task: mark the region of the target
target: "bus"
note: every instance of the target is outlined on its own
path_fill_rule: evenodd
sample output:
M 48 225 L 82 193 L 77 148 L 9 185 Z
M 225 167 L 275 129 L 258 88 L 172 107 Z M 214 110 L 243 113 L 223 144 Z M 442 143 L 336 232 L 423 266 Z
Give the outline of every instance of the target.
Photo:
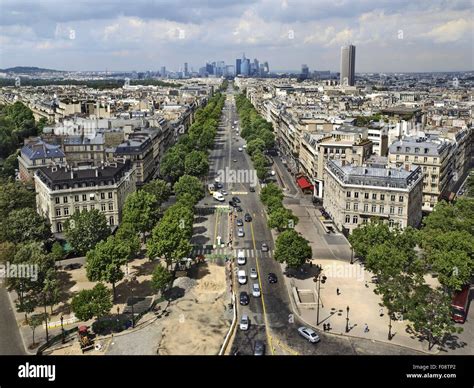
M 455 293 L 453 297 L 451 305 L 452 311 L 452 318 L 455 322 L 460 323 L 464 323 L 466 319 L 469 301 L 470 285 L 467 285 L 462 288 L 462 290 Z

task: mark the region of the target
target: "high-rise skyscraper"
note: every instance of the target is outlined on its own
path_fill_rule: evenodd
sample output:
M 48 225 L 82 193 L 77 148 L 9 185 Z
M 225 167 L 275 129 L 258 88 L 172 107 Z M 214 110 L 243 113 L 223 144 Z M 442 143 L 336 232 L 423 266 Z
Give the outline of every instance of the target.
M 241 73 L 241 63 L 242 63 L 241 59 L 237 58 L 239 59 L 236 59 L 236 64 L 235 73 L 236 75 L 240 75 Z
M 246 58 L 244 53 L 243 56 L 241 63 L 241 74 L 245 76 L 249 76 L 250 74 L 250 60 Z
M 184 64 L 184 76 L 188 76 L 188 64 L 186 61 Z
M 166 68 L 167 67 L 163 66 L 161 68 L 160 75 L 161 73 L 161 77 L 166 77 Z
M 309 67 L 305 64 L 302 65 L 301 75 L 303 79 L 305 79 L 309 78 Z
M 341 58 L 340 77 L 340 81 L 341 85 L 355 86 L 355 45 L 348 45 L 341 48 Z

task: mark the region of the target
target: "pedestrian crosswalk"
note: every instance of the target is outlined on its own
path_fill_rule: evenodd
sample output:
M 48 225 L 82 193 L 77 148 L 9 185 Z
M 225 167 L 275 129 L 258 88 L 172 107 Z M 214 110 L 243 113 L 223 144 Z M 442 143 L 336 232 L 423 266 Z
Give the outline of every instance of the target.
M 238 248 L 231 249 L 227 247 L 219 247 L 214 249 L 209 247 L 194 247 L 191 254 L 191 257 L 202 255 L 219 255 L 232 257 L 236 257 L 238 251 L 243 250 L 246 258 L 252 258 L 272 258 L 274 254 L 274 250 L 269 248 L 269 251 L 264 252 L 250 248 Z

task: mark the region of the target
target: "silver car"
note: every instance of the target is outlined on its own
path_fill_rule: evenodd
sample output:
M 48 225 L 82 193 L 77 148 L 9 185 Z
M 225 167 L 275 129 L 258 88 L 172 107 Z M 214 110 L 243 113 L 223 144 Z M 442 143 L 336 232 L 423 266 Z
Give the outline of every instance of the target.
M 242 315 L 239 326 L 240 330 L 241 330 L 245 331 L 249 329 L 249 324 L 250 324 L 248 316 L 245 314 L 243 315 Z
M 238 232 L 237 233 L 238 237 L 244 237 L 245 235 L 243 228 L 238 228 Z
M 261 294 L 259 285 L 256 283 L 255 282 L 252 286 L 252 293 L 253 297 L 260 297 Z
M 255 268 L 251 268 L 250 271 L 250 278 L 252 279 L 256 279 L 258 278 L 258 274 Z
M 309 328 L 305 327 L 299 327 L 298 330 L 299 334 L 305 338 L 310 342 L 312 343 L 316 343 L 320 341 L 320 338 L 317 333 L 313 330 Z

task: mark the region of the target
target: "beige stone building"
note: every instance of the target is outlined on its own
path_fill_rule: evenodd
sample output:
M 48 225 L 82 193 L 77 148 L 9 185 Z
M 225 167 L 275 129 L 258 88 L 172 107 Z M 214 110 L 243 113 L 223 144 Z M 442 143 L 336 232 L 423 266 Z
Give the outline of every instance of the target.
M 123 205 L 127 196 L 136 190 L 136 171 L 128 160 L 123 163 L 116 162 L 105 164 L 101 167 L 74 168 L 68 167 L 43 167 L 37 170 L 35 177 L 36 203 L 38 213 L 50 221 L 52 233 L 63 233 L 65 223 L 72 214 L 85 210 L 97 209 L 103 213 L 111 227 L 118 225 L 121 221 L 121 214 Z
M 354 229 L 374 218 L 381 219 L 391 227 L 397 227 L 404 228 L 408 226 L 418 227 L 421 221 L 422 213 L 422 173 L 420 167 L 414 167 L 410 172 L 399 168 L 387 168 L 360 166 L 355 166 L 339 160 L 329 160 L 325 166 L 324 175 L 325 189 L 323 206 L 330 215 L 337 228 L 345 234 L 351 233 Z

